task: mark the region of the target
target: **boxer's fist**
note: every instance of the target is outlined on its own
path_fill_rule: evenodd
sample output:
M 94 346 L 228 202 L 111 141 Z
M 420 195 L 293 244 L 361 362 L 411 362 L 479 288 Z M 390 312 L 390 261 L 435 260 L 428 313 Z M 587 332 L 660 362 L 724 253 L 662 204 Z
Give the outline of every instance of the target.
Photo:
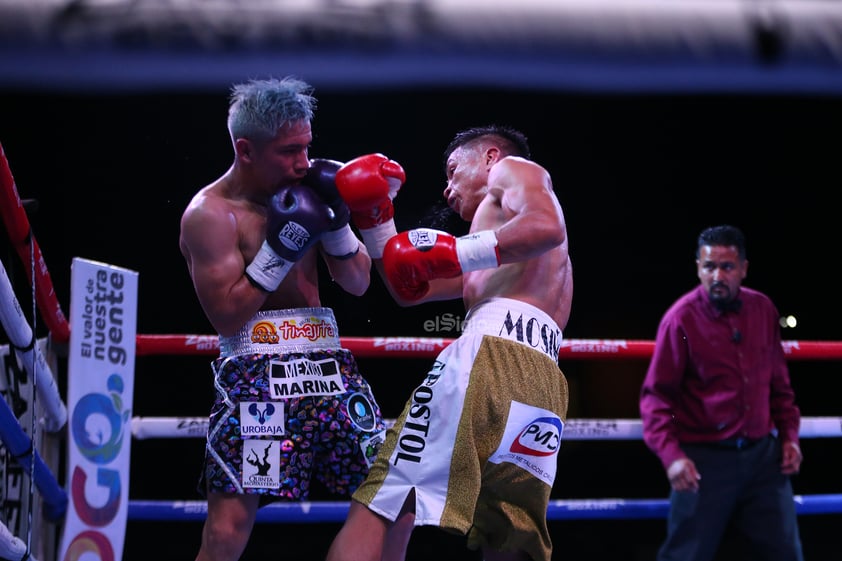
M 477 269 L 497 267 L 500 263 L 495 234 L 491 231 L 484 231 L 457 238 L 447 233 L 436 230 L 421 228 L 400 233 L 390 239 L 384 247 L 383 258 L 384 271 L 390 285 L 401 298 L 411 301 L 417 300 L 425 296 L 429 289 L 429 280 L 451 278 Z
M 401 165 L 381 154 L 377 153 L 358 157 L 344 164 L 336 173 L 336 185 L 341 196 L 350 208 L 352 222 L 361 230 L 370 229 L 385 223 L 394 217 L 393 200 L 406 179 L 405 173 Z
M 323 233 L 331 228 L 333 214 L 323 200 L 311 191 L 300 186 L 289 186 L 281 189 L 271 198 L 267 216 L 267 224 L 266 241 L 279 257 L 287 260 L 296 261 L 313 245 L 317 242 Z
M 336 185 L 336 173 L 343 164 L 335 160 L 315 158 L 311 160 L 307 174 L 301 183 L 313 189 L 330 208 L 334 214 L 330 230 L 338 230 L 350 222 L 350 209 L 340 195 Z
M 246 269 L 246 275 L 255 284 L 270 292 L 275 290 L 294 264 L 307 250 L 311 248 L 330 227 L 333 214 L 328 206 L 309 188 L 297 185 L 281 188 L 270 200 L 267 213 L 266 239 L 254 259 Z
M 352 257 L 359 251 L 359 241 L 349 226 L 350 216 L 350 209 L 340 195 L 336 185 L 336 173 L 343 164 L 338 161 L 326 159 L 312 159 L 307 173 L 301 184 L 310 187 L 326 203 L 333 213 L 329 230 L 322 237 L 322 245 L 326 253 L 334 257 L 345 259 Z

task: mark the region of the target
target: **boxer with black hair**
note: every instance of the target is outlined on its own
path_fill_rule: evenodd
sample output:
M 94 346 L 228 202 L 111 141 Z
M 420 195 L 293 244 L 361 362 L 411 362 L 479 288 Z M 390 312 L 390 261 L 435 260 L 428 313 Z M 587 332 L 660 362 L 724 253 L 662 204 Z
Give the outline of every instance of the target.
M 525 135 L 509 127 L 489 126 L 460 131 L 445 151 L 447 185 L 443 194 L 449 206 L 470 224 L 468 235 L 458 236 L 425 227 L 387 235 L 395 189 L 405 180 L 381 154 L 350 160 L 337 173 L 337 187 L 352 211 L 368 229 L 362 236 L 389 291 L 399 304 L 409 306 L 437 300 L 462 299 L 467 311 L 461 335 L 440 353 L 422 383 L 416 388 L 387 437 L 365 482 L 355 491 L 346 521 L 331 546 L 327 561 L 391 561 L 404 559 L 412 530 L 417 526 L 434 526 L 466 536 L 469 549 L 481 549 L 486 561 L 515 560 L 550 561 L 553 549 L 545 519 L 568 405 L 568 384 L 557 363 L 562 332 L 571 311 L 573 283 L 565 219 L 547 170 L 530 159 Z

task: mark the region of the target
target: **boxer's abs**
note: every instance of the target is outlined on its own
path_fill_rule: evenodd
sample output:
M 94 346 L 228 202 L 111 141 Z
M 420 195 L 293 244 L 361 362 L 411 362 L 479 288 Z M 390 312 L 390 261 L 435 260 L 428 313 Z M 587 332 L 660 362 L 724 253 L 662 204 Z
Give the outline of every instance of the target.
M 492 269 L 479 270 L 466 274 L 463 279 L 463 300 L 468 311 L 478 303 L 489 298 L 510 298 L 528 303 L 544 311 L 563 329 L 569 317 L 572 292 L 572 279 L 567 268 L 555 268 L 556 273 L 550 273 L 551 269 L 540 266 L 523 266 L 519 264 L 511 264 Z

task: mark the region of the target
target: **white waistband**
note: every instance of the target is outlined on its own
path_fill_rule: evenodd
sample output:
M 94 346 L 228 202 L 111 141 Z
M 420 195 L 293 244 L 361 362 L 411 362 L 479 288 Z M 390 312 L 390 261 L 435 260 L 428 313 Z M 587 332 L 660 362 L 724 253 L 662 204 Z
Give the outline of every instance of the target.
M 277 310 L 260 311 L 242 327 L 238 334 L 228 337 L 220 337 L 220 357 L 226 357 L 245 354 L 274 354 L 284 352 L 303 352 L 317 350 L 341 348 L 337 325 L 331 308 L 314 307 Z
M 543 353 L 557 362 L 562 336 L 562 332 L 553 319 L 543 311 L 522 301 L 504 298 L 493 298 L 484 301 L 472 308 L 467 314 L 463 327 L 463 333 L 480 333 L 500 337 L 520 343 L 532 349 Z

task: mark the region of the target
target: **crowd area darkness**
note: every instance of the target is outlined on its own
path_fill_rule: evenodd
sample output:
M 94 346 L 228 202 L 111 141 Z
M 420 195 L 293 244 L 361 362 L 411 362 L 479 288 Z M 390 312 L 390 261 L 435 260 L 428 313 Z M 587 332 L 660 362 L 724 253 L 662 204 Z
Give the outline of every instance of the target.
M 440 154 L 457 129 L 494 122 L 515 126 L 528 134 L 536 160 L 549 169 L 566 215 L 575 282 L 573 313 L 564 335 L 568 339 L 653 339 L 660 315 L 676 297 L 697 283 L 692 255 L 697 233 L 705 226 L 730 222 L 744 229 L 754 263 L 744 284 L 767 292 L 783 313 L 798 317 L 798 327 L 783 331 L 784 340 L 840 340 L 836 247 L 840 236 L 834 194 L 840 184 L 838 131 L 842 130 L 842 98 L 706 96 L 604 96 L 497 90 L 359 91 L 348 93 L 315 90 L 320 103 L 313 124 L 315 137 L 310 156 L 343 160 L 379 151 L 403 164 L 408 179 L 395 201 L 398 231 L 417 226 L 440 200 L 445 184 Z M 47 94 L 22 91 L 0 92 L 0 139 L 22 198 L 40 203 L 30 220 L 64 310 L 69 311 L 70 264 L 73 257 L 92 259 L 139 271 L 138 333 L 210 333 L 178 249 L 179 218 L 191 195 L 230 165 L 231 148 L 224 122 L 228 90 L 210 92 L 174 92 L 140 95 Z M 564 441 L 553 498 L 666 498 L 669 487 L 659 463 L 640 441 Z M 396 308 L 375 274 L 371 288 L 361 299 L 342 296 L 325 276 L 324 304 L 334 307 L 342 335 L 455 337 L 442 318 L 461 320 L 465 313 L 453 302 L 407 310 Z M 134 416 L 204 416 L 209 407 L 208 357 L 140 357 L 136 364 Z M 665 531 L 664 519 L 557 521 L 550 522 L 557 558 L 594 561 L 652 559 Z M 562 361 L 571 389 L 571 418 L 637 418 L 638 391 L 648 362 L 644 360 Z M 202 458 L 202 439 L 132 442 L 131 499 L 198 500 L 194 487 Z M 321 559 L 340 524 L 257 524 L 246 558 Z M 192 558 L 200 539 L 200 523 L 130 522 L 124 560 Z M 840 361 L 790 361 L 793 384 L 803 417 L 839 416 Z M 805 461 L 793 484 L 796 494 L 841 493 L 842 438 L 803 439 Z M 394 418 L 430 361 L 359 359 L 360 368 L 372 382 L 386 417 Z M 842 514 L 800 517 L 805 556 L 810 561 L 839 559 Z M 442 549 L 443 541 L 462 539 L 419 528 L 410 545 L 410 559 L 426 559 Z M 16 285 L 26 286 L 18 257 L 11 249 L 0 254 Z M 724 559 L 742 560 L 737 543 L 730 543 Z M 22 307 L 31 309 L 23 291 Z

